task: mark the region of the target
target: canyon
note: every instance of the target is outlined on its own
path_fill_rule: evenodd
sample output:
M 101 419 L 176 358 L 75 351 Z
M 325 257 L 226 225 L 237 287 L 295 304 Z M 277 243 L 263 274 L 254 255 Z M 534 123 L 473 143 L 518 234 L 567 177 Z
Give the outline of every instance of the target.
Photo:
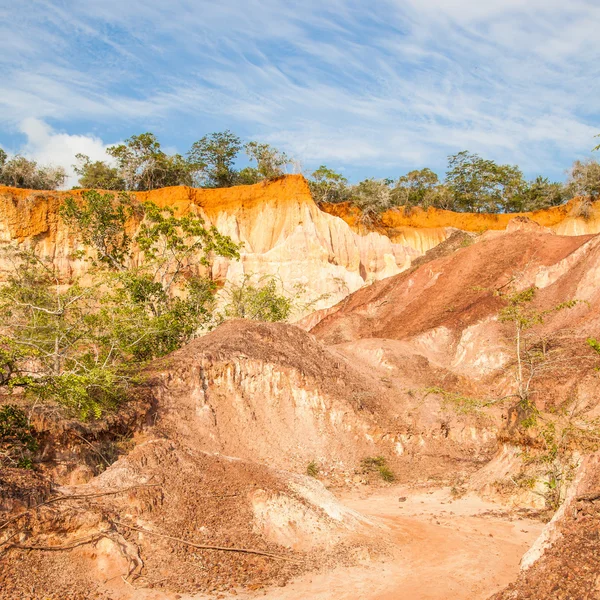
M 537 213 L 492 215 L 398 208 L 369 223 L 347 204 L 316 206 L 302 176 L 288 176 L 263 184 L 211 190 L 177 187 L 136 194 L 136 201 L 149 200 L 183 214 L 196 214 L 242 245 L 240 261 L 214 260 L 212 277 L 234 282 L 245 276 L 277 276 L 288 290 L 300 283 L 310 306 L 296 313 L 291 324 L 232 320 L 146 367 L 144 383 L 123 414 L 89 426 L 59 421 L 44 412 L 36 422 L 56 463 L 45 472 L 5 469 L 0 475 L 0 598 L 198 599 L 203 598 L 341 599 L 544 598 L 599 598 L 597 527 L 600 517 L 596 444 L 579 444 L 572 432 L 599 419 L 598 385 L 600 357 L 586 340 L 600 337 L 600 203 L 585 217 L 577 215 L 580 199 Z M 88 268 L 75 237 L 60 219 L 58 208 L 67 193 L 0 188 L 0 243 L 35 248 L 58 266 L 66 282 L 85 277 Z M 538 318 L 531 329 L 539 338 L 532 405 L 548 420 L 524 427 L 528 416 L 515 398 L 515 374 L 522 358 L 514 344 L 514 321 L 503 318 L 507 306 L 527 290 L 536 290 L 525 307 Z M 74 459 L 127 431 L 126 447 L 100 470 Z M 543 463 L 550 433 L 561 430 L 566 454 L 551 460 L 569 476 L 553 481 Z M 549 506 L 551 485 L 559 487 L 560 506 Z M 0 279 L 10 266 L 0 262 Z

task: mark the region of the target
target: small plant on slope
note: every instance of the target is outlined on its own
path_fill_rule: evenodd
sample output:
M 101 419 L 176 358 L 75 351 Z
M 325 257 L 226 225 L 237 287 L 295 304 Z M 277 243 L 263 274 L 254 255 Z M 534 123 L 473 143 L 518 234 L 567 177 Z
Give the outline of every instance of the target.
M 364 473 L 373 472 L 377 472 L 384 481 L 389 482 L 395 481 L 395 476 L 392 470 L 388 467 L 386 458 L 382 456 L 377 456 L 373 457 L 366 457 L 360 462 Z

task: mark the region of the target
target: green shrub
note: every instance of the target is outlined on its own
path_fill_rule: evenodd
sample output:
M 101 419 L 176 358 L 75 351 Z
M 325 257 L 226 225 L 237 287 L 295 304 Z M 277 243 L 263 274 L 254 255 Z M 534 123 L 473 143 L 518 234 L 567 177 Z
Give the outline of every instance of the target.
M 33 454 L 38 449 L 38 445 L 33 428 L 29 424 L 27 416 L 24 411 L 14 405 L 4 405 L 0 407 L 0 466 L 4 467 L 33 468 Z
M 373 457 L 366 457 L 360 462 L 364 473 L 373 472 L 377 472 L 384 481 L 389 482 L 395 481 L 395 475 L 392 470 L 388 467 L 386 458 L 382 456 L 377 456 Z
M 319 474 L 320 470 L 318 465 L 315 461 L 311 461 L 307 466 L 307 468 L 306 472 L 308 476 L 316 478 Z

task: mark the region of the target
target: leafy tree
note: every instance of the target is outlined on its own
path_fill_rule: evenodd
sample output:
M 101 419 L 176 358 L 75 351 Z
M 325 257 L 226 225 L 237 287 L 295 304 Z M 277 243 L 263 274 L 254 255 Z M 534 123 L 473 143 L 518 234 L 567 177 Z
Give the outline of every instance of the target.
M 83 193 L 80 202 L 69 198 L 59 212 L 91 253 L 93 282 L 83 287 L 77 280 L 66 285 L 52 264 L 41 260 L 33 253 L 10 252 L 13 265 L 7 284 L 0 288 L 0 370 L 5 384 L 23 384 L 27 391 L 39 398 L 58 402 L 83 418 L 99 415 L 121 402 L 136 379 L 135 370 L 142 362 L 175 350 L 194 336 L 200 327 L 212 320 L 216 283 L 206 274 L 215 255 L 239 258 L 239 247 L 212 227 L 206 228 L 201 218 L 189 215 L 179 218 L 169 209 L 161 209 L 152 203 L 135 206 L 126 194 L 104 194 L 91 190 Z M 132 238 L 127 234 L 129 217 L 135 216 L 142 220 L 137 236 Z M 134 253 L 137 249 L 142 255 L 134 262 Z
M 244 146 L 245 151 L 251 161 L 256 162 L 255 172 L 258 181 L 272 179 L 283 175 L 285 171 L 285 167 L 291 163 L 290 158 L 284 153 L 266 143 L 260 143 L 252 141 Z
M 117 168 L 111 166 L 103 161 L 96 161 L 92 162 L 89 157 L 80 153 L 76 155 L 77 164 L 73 165 L 75 171 L 79 176 L 79 183 L 80 187 L 92 189 L 92 188 L 106 190 L 125 190 L 125 180 L 121 177 Z
M 539 210 L 562 204 L 568 199 L 568 193 L 563 184 L 555 182 L 550 182 L 548 178 L 538 176 L 535 180 L 525 183 L 521 188 L 520 192 L 507 199 L 506 204 L 506 210 L 509 212 L 522 212 Z
M 197 182 L 206 187 L 229 187 L 236 184 L 237 174 L 233 166 L 236 158 L 242 147 L 241 139 L 230 131 L 226 131 L 206 135 L 193 144 L 188 154 L 188 162 L 193 166 Z
M 448 210 L 455 210 L 455 200 L 454 195 L 448 187 L 440 182 L 437 174 L 428 168 L 418 170 L 414 170 L 399 178 L 395 186 L 392 190 L 392 200 L 394 205 L 399 205 L 406 207 L 420 206 L 424 209 L 431 207 Z
M 585 161 L 578 160 L 574 162 L 569 175 L 568 185 L 568 189 L 572 196 L 576 196 L 589 197 L 594 200 L 600 195 L 600 163 L 594 159 L 590 159 Z
M 239 284 L 229 284 L 226 290 L 228 301 L 225 308 L 225 314 L 227 318 L 241 318 L 253 320 L 276 322 L 287 320 L 291 313 L 295 302 L 279 290 L 278 282 L 274 276 L 264 276 L 253 282 L 253 277 L 247 274 Z
M 328 203 L 337 203 L 347 201 L 350 196 L 348 184 L 348 180 L 342 175 L 329 168 L 324 165 L 322 165 L 311 174 L 311 178 L 308 183 L 314 200 L 317 204 Z
M 1 332 L 6 346 L 17 352 L 22 366 L 13 371 L 9 384 L 20 384 L 39 397 L 54 397 L 75 410 L 84 418 L 92 413 L 99 415 L 108 405 L 113 405 L 122 390 L 112 365 L 104 364 L 107 357 L 98 344 L 95 333 L 96 323 L 94 313 L 99 289 L 98 285 L 83 288 L 76 282 L 70 286 L 64 286 L 53 264 L 41 260 L 32 252 L 13 252 L 7 258 L 14 264 L 6 283 L 0 290 L 0 314 L 3 323 Z M 77 376 L 89 378 L 96 374 L 99 365 L 104 365 L 104 381 L 110 374 L 111 380 L 106 386 L 97 376 L 90 384 L 88 398 L 74 398 L 65 388 L 65 383 Z
M 133 213 L 133 208 L 129 195 L 123 192 L 117 195 L 109 193 L 103 194 L 95 190 L 83 191 L 82 202 L 78 202 L 74 197 L 68 197 L 59 209 L 59 214 L 67 224 L 77 230 L 85 246 L 95 249 L 97 262 L 120 271 L 125 270 L 131 239 L 124 226 Z
M 35 161 L 29 160 L 22 156 L 17 155 L 9 159 L 4 151 L 0 152 L 0 184 L 3 185 L 21 188 L 41 190 L 53 190 L 58 188 L 63 185 L 66 179 L 66 171 L 61 167 L 43 166 L 39 166 Z
M 446 174 L 446 184 L 455 196 L 455 206 L 457 210 L 480 212 L 502 212 L 506 210 L 508 203 L 508 199 L 520 192 L 524 184 L 523 176 L 518 167 L 509 165 L 499 165 L 491 160 L 487 160 L 466 151 L 448 157 L 448 170 Z
M 177 154 L 170 156 L 164 153 L 161 149 L 160 143 L 154 134 L 147 132 L 127 138 L 124 143 L 107 148 L 107 153 L 117 159 L 118 169 L 118 175 L 125 183 L 125 189 L 132 191 L 144 191 L 163 187 L 179 185 L 192 185 L 196 166 Z
M 394 204 L 409 206 L 424 206 L 431 194 L 437 187 L 440 183 L 437 174 L 428 168 L 418 170 L 414 170 L 399 178 L 393 191 Z
M 391 192 L 388 181 L 371 178 L 363 181 L 352 187 L 351 191 L 352 203 L 361 210 L 361 220 L 365 223 L 372 223 L 378 218 L 380 214 L 388 209 L 392 206 L 392 199 Z

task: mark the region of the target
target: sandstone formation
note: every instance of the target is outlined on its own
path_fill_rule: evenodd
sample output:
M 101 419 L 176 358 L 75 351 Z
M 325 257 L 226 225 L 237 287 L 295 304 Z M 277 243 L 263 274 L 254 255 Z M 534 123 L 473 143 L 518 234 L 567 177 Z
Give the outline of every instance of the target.
M 357 234 L 342 220 L 319 210 L 312 199 L 307 184 L 301 176 L 288 176 L 269 183 L 213 190 L 176 187 L 135 194 L 136 201 L 142 202 L 149 200 L 174 209 L 179 216 L 189 212 L 201 216 L 235 241 L 243 243 L 241 260 L 237 263 L 218 259 L 214 266 L 215 276 L 230 281 L 240 281 L 244 275 L 275 275 L 291 294 L 297 284 L 305 288 L 302 300 L 313 308 L 328 307 L 367 283 L 401 272 L 410 265 L 411 257 L 419 254 L 413 248 L 391 242 L 387 236 L 374 232 Z M 58 214 L 58 208 L 68 193 L 79 197 L 81 192 L 42 192 L 0 187 L 0 243 L 36 244 L 43 256 L 53 259 L 67 277 L 80 276 L 86 269 L 85 261 L 71 257 L 78 248 L 77 241 L 67 229 Z M 132 223 L 134 232 L 138 224 Z
M 326 205 L 319 209 L 312 199 L 306 182 L 301 175 L 290 175 L 271 182 L 215 190 L 178 187 L 135 193 L 138 202 L 150 200 L 161 206 L 170 206 L 179 214 L 193 213 L 201 216 L 235 241 L 243 243 L 241 260 L 237 262 L 218 260 L 214 267 L 216 276 L 229 281 L 240 281 L 244 275 L 273 275 L 280 279 L 285 289 L 291 293 L 296 285 L 304 286 L 303 303 L 311 306 L 293 316 L 299 318 L 311 311 L 335 305 L 341 299 L 365 285 L 409 269 L 413 260 L 444 241 L 457 229 L 472 232 L 504 229 L 516 215 L 457 214 L 448 211 L 412 209 L 408 215 L 402 209 L 386 212 L 378 225 L 360 225 L 358 213 L 344 205 Z M 80 195 L 82 191 L 46 192 L 0 187 L 0 243 L 35 244 L 43 256 L 53 259 L 67 278 L 80 275 L 87 269 L 84 260 L 72 258 L 79 245 L 58 215 L 58 208 L 67 194 Z M 578 199 L 566 205 L 530 214 L 529 218 L 563 235 L 577 235 L 600 232 L 600 214 L 596 210 L 588 220 L 575 216 Z M 0 260 L 0 274 L 5 267 Z

